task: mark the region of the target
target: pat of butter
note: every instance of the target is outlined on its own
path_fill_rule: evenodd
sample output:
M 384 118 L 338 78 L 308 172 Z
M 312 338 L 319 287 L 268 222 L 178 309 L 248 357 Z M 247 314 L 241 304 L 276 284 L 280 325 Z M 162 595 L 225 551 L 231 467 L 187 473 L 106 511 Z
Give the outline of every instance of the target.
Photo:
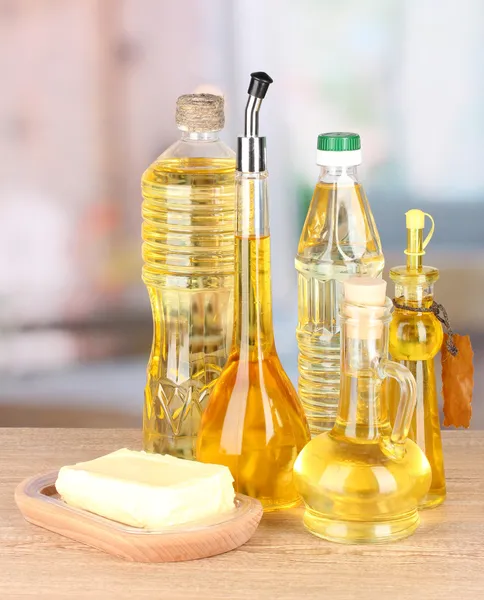
M 155 530 L 194 521 L 225 513 L 234 509 L 234 497 L 233 478 L 228 468 L 220 465 L 208 464 L 176 458 L 168 455 L 159 455 L 121 449 L 112 453 L 93 460 L 61 468 L 55 485 L 58 492 L 66 503 L 124 524 Z

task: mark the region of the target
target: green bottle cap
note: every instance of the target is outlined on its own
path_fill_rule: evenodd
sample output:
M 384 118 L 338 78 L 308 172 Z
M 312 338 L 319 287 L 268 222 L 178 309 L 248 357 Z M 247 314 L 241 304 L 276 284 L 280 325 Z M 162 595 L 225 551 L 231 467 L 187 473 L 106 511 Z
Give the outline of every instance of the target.
M 323 151 L 338 152 L 359 150 L 361 146 L 360 136 L 358 134 L 345 132 L 332 132 L 318 135 L 317 149 Z

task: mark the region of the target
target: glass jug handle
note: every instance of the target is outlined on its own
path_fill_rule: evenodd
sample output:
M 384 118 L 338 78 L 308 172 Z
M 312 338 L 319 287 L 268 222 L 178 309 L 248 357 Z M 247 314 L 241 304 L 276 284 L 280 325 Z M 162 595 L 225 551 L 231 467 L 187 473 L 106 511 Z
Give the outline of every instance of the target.
M 414 377 L 407 367 L 391 360 L 385 359 L 380 361 L 379 368 L 381 378 L 391 377 L 396 380 L 400 388 L 400 399 L 392 431 L 390 438 L 384 441 L 384 446 L 393 458 L 399 459 L 403 458 L 405 451 L 404 444 L 408 436 L 416 403 L 416 382 Z

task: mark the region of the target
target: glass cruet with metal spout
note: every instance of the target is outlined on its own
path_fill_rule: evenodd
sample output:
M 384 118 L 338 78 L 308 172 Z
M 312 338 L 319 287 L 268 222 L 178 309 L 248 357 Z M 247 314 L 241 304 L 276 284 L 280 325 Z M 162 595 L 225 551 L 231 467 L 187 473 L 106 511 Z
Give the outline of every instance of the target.
M 233 476 L 235 491 L 258 498 L 266 510 L 286 508 L 299 503 L 300 499 L 293 481 L 293 466 L 299 452 L 309 440 L 309 431 L 303 409 L 296 392 L 282 366 L 276 350 L 272 318 L 269 218 L 268 211 L 268 177 L 265 154 L 265 138 L 258 135 L 259 108 L 272 79 L 266 73 L 252 73 L 248 94 L 245 135 L 238 137 L 236 183 L 236 204 L 234 322 L 232 347 L 227 363 L 212 390 L 202 419 L 197 442 L 197 459 L 203 462 L 223 464 L 229 467 Z
M 394 267 L 390 271 L 390 277 L 395 284 L 394 312 L 390 326 L 389 347 L 391 357 L 405 366 L 411 371 L 417 381 L 417 401 L 409 435 L 426 454 L 432 469 L 432 482 L 429 492 L 421 501 L 420 508 L 430 508 L 441 504 L 446 496 L 446 485 L 444 469 L 444 460 L 441 436 L 437 386 L 434 365 L 434 358 L 441 349 L 443 338 L 442 325 L 432 311 L 434 303 L 434 283 L 439 279 L 439 269 L 423 264 L 423 257 L 434 232 L 434 220 L 429 214 L 417 209 L 406 212 L 407 246 L 405 253 L 407 258 L 406 265 Z M 386 387 L 390 417 L 393 421 L 398 402 L 398 393 L 392 381 Z M 424 240 L 424 230 L 426 218 L 430 220 L 431 228 Z
M 344 296 L 340 311 L 342 328 L 341 367 L 341 389 L 337 418 L 333 429 L 314 438 L 299 455 L 295 465 L 295 484 L 305 503 L 304 524 L 311 533 L 331 541 L 346 543 L 377 543 L 395 540 L 408 536 L 417 528 L 419 521 L 417 507 L 420 500 L 428 491 L 431 480 L 430 466 L 422 450 L 407 437 L 416 401 L 416 386 L 414 377 L 406 367 L 388 359 L 388 329 L 391 316 L 392 303 L 385 295 L 387 282 L 369 277 L 354 277 L 344 282 Z M 381 391 L 382 383 L 387 376 L 396 380 L 400 389 L 400 403 L 392 430 L 388 417 L 388 411 Z

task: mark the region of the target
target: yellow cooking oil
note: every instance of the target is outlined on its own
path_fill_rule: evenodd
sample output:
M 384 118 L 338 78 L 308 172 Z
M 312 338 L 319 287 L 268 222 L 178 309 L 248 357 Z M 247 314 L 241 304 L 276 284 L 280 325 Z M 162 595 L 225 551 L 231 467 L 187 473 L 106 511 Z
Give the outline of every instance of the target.
M 293 480 L 293 466 L 299 452 L 309 440 L 309 431 L 303 409 L 296 392 L 284 370 L 276 351 L 273 328 L 272 307 L 268 183 L 265 137 L 259 135 L 259 110 L 273 78 L 263 72 L 251 73 L 245 115 L 245 133 L 237 139 L 237 160 L 235 184 L 236 210 L 234 306 L 233 340 L 227 364 L 212 389 L 207 407 L 203 415 L 197 442 L 197 459 L 209 463 L 216 463 L 228 466 L 233 476 L 235 491 L 259 499 L 265 510 L 283 509 L 298 504 L 300 499 Z
M 413 209 L 407 213 L 407 265 L 390 269 L 390 276 L 395 284 L 395 306 L 390 327 L 389 350 L 393 359 L 406 366 L 413 374 L 417 383 L 417 401 L 409 435 L 425 453 L 432 469 L 432 482 L 429 492 L 421 501 L 420 508 L 430 508 L 441 504 L 446 496 L 446 487 L 436 379 L 434 365 L 434 359 L 440 350 L 443 342 L 443 331 L 440 323 L 432 312 L 428 312 L 434 301 L 433 286 L 439 275 L 438 269 L 422 265 L 422 257 L 433 233 L 433 219 L 431 232 L 424 241 L 423 236 L 425 217 L 431 217 L 419 210 Z M 398 395 L 394 382 L 389 382 L 386 387 L 391 420 L 396 418 Z
M 145 451 L 171 454 L 183 458 L 194 458 L 197 433 L 210 390 L 226 362 L 231 343 L 233 300 L 235 197 L 234 190 L 235 153 L 218 139 L 217 131 L 221 128 L 219 113 L 210 114 L 214 109 L 211 97 L 218 108 L 221 98 L 204 95 L 193 95 L 185 98 L 198 100 L 195 108 L 182 119 L 182 138 L 166 151 L 147 169 L 142 178 L 143 253 L 143 279 L 147 287 L 152 309 L 154 326 L 153 341 L 147 371 L 143 420 L 143 441 Z M 193 131 L 199 124 L 193 121 L 202 108 L 206 118 L 202 119 L 204 126 L 212 119 L 214 131 Z
M 361 162 L 360 136 L 355 133 L 325 133 L 318 137 L 317 161 L 321 170 L 299 242 L 295 264 L 298 274 L 298 321 L 296 334 L 299 351 L 298 363 L 299 371 L 299 396 L 304 407 L 312 436 L 331 429 L 335 421 L 339 398 L 340 374 L 340 326 L 339 307 L 344 281 L 354 275 L 380 277 L 385 264 L 379 236 L 367 197 L 358 176 L 358 166 Z
M 406 368 L 388 360 L 388 326 L 391 316 L 391 302 L 385 298 L 385 282 L 377 279 L 357 277 L 347 280 L 341 311 L 342 339 L 340 401 L 336 421 L 332 430 L 314 437 L 299 455 L 295 465 L 295 475 L 297 487 L 305 502 L 304 524 L 311 533 L 328 540 L 343 543 L 379 543 L 393 541 L 410 535 L 419 525 L 418 502 L 426 493 L 430 484 L 430 466 L 421 449 L 406 436 L 415 404 L 415 380 Z M 398 382 L 400 406 L 399 416 L 392 429 L 385 400 L 382 394 L 382 384 L 390 376 Z
M 296 393 L 282 366 L 276 351 L 273 332 L 270 271 L 270 236 L 245 238 L 236 236 L 236 262 L 237 266 L 235 290 L 234 343 L 225 368 L 213 389 L 208 406 L 204 414 L 198 442 L 197 457 L 205 462 L 223 464 L 229 467 L 235 479 L 235 488 L 238 492 L 258 498 L 266 510 L 291 507 L 300 501 L 293 483 L 293 465 L 299 452 L 309 439 L 305 417 Z

